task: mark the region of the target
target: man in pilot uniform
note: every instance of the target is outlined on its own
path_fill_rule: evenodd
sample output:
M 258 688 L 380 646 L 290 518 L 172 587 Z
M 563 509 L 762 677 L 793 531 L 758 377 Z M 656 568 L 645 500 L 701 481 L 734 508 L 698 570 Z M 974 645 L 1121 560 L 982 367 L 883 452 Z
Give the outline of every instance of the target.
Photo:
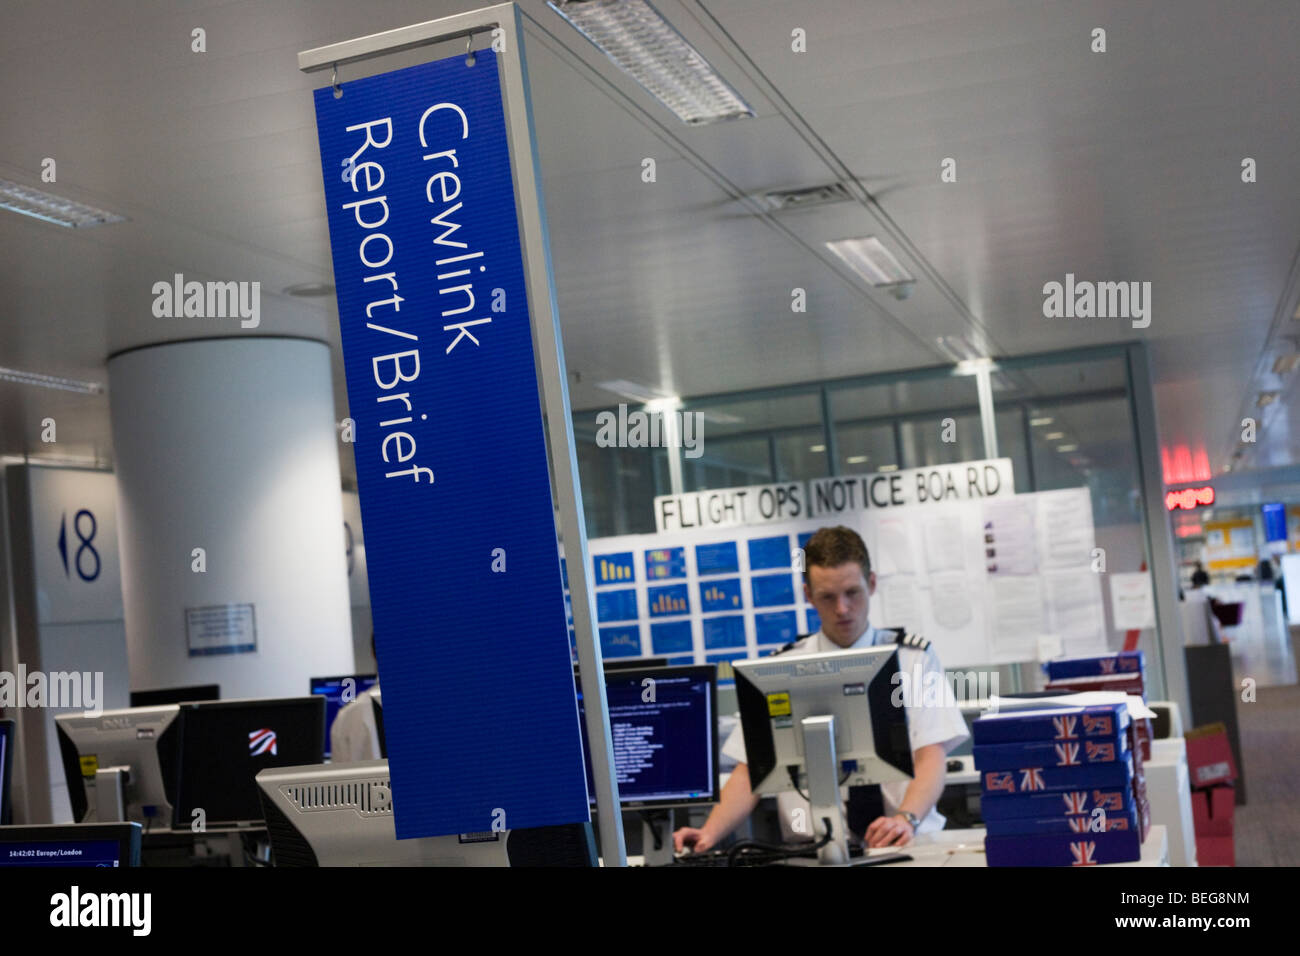
M 902 693 L 895 696 L 906 708 L 914 768 L 912 781 L 849 788 L 845 819 L 849 832 L 864 838 L 869 847 L 906 846 L 916 834 L 942 830 L 945 820 L 934 808 L 943 790 L 947 754 L 969 735 L 943 674 L 937 655 L 925 639 L 897 630 L 874 629 L 868 622 L 869 599 L 877 585 L 865 544 L 856 532 L 841 526 L 819 529 L 805 545 L 805 595 L 820 616 L 821 629 L 786 646 L 776 653 L 791 656 L 892 644 L 898 646 L 899 670 L 903 678 Z M 760 798 L 752 794 L 741 726 L 736 726 L 721 751 L 739 761 L 711 814 L 701 828 L 682 827 L 674 833 L 675 848 L 704 852 L 716 846 L 756 808 Z M 811 818 L 807 801 L 793 792 L 778 797 L 785 838 L 811 838 L 811 826 L 796 825 Z M 934 699 L 934 688 L 941 688 L 941 700 Z M 919 688 L 932 688 L 923 699 Z M 794 811 L 802 807 L 802 817 Z

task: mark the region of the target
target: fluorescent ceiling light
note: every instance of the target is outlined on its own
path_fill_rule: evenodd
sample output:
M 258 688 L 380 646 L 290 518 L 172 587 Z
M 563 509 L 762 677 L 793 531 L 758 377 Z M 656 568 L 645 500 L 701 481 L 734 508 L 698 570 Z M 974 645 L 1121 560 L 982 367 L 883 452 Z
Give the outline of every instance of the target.
M 728 413 L 716 411 L 704 411 L 699 413 L 703 420 L 716 424 L 727 425 L 740 424 L 745 420 L 739 416 Z
M 104 470 L 108 470 L 107 462 L 93 457 L 47 455 L 35 456 L 11 455 L 0 456 L 0 465 L 34 465 L 54 467 L 66 467 L 89 468 Z
M 0 208 L 65 227 L 81 228 L 126 221 L 125 217 L 47 192 L 0 178 Z
M 1043 417 L 1039 418 L 1030 418 L 1030 426 L 1045 426 L 1053 423 L 1054 419 L 1050 417 Z
M 850 456 L 845 459 L 848 464 L 861 464 L 866 462 L 869 460 L 869 456 L 861 455 L 856 456 Z
M 1057 431 L 1057 432 L 1048 433 L 1043 436 L 1045 441 L 1053 441 L 1062 439 L 1065 437 L 1065 433 Z
M 680 397 L 664 391 L 625 380 L 612 380 L 596 384 L 598 387 L 630 399 L 644 403 L 669 399 L 680 401 Z
M 898 470 L 899 465 L 895 464 L 888 465 L 883 465 L 879 467 L 879 472 L 890 472 Z
M 827 450 L 825 445 L 813 445 L 808 449 L 812 452 L 819 453 L 823 453 Z
M 1066 444 L 1058 446 L 1056 450 L 1061 453 L 1066 453 L 1075 451 L 1079 448 L 1077 444 Z
M 548 0 L 548 4 L 608 57 L 617 66 L 688 125 L 698 125 L 755 115 L 753 111 L 693 46 L 645 0 Z
M 964 359 L 958 362 L 953 372 L 958 375 L 973 375 L 984 369 L 996 369 L 996 365 L 991 358 L 987 357 L 978 357 L 980 358 Z M 1004 389 L 1009 384 L 1004 382 Z
M 876 237 L 866 237 L 829 241 L 824 245 L 875 287 L 895 286 L 915 282 L 914 277 L 904 269 L 891 252 Z M 969 358 L 975 358 L 980 356 L 963 356 Z
M 17 384 L 38 386 L 87 394 L 100 394 L 105 390 L 101 383 L 79 381 L 0 367 L 0 380 Z

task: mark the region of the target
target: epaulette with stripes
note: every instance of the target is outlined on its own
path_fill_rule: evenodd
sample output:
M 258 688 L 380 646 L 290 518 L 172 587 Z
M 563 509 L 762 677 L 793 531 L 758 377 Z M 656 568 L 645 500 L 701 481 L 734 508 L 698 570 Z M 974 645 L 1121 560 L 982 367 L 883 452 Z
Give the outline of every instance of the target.
M 928 650 L 930 646 L 930 642 L 926 639 L 916 634 L 907 633 L 904 628 L 896 628 L 892 630 L 895 636 L 895 643 L 901 647 L 907 647 L 922 651 Z

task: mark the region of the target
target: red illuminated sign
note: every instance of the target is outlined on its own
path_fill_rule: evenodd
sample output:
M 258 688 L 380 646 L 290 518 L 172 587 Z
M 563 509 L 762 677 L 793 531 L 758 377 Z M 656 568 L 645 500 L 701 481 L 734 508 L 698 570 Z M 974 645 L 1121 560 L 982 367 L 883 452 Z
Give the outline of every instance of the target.
M 1212 504 L 1215 499 L 1214 488 L 1209 486 L 1198 488 L 1190 488 L 1167 492 L 1165 498 L 1166 507 L 1168 511 L 1183 510 L 1192 510 L 1197 507 Z

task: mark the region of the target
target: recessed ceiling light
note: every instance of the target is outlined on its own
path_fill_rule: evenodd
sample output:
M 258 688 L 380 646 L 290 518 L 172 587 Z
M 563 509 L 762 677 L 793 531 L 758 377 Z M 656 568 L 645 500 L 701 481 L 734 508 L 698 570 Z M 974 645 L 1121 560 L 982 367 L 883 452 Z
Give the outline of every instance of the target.
M 597 47 L 617 66 L 688 125 L 698 125 L 755 115 L 753 111 L 695 48 L 645 0 L 549 0 L 547 4 Z
M 50 223 L 71 228 L 84 228 L 126 221 L 125 217 L 41 190 L 0 178 L 0 209 L 5 209 Z
M 874 287 L 891 287 L 915 282 L 914 278 L 876 237 L 869 237 L 844 239 L 826 242 L 825 245 L 851 268 L 865 279 Z M 980 356 L 963 356 L 967 358 L 975 358 Z
M 809 451 L 816 453 L 823 453 L 827 450 L 825 445 L 813 445 L 809 447 Z
M 899 465 L 895 464 L 891 464 L 889 465 L 883 465 L 879 466 L 879 472 L 890 472 L 898 470 Z
M 336 291 L 333 284 L 318 282 L 306 282 L 287 287 L 282 291 L 288 295 L 300 297 L 321 297 L 331 295 Z
M 1053 423 L 1054 419 L 1050 417 L 1042 417 L 1038 418 L 1030 418 L 1030 426 L 1045 426 Z
M 100 383 L 79 381 L 36 373 L 4 368 L 0 368 L 0 380 L 23 385 L 30 385 L 87 394 L 101 394 L 105 387 Z
M 860 464 L 865 463 L 869 460 L 869 456 L 861 455 L 850 456 L 845 459 L 848 464 Z
M 1064 432 L 1057 431 L 1055 432 L 1047 433 L 1042 437 L 1047 441 L 1054 441 L 1062 439 L 1066 436 Z
M 1075 451 L 1079 448 L 1077 444 L 1066 444 L 1058 446 L 1056 450 L 1061 453 L 1067 453 Z

